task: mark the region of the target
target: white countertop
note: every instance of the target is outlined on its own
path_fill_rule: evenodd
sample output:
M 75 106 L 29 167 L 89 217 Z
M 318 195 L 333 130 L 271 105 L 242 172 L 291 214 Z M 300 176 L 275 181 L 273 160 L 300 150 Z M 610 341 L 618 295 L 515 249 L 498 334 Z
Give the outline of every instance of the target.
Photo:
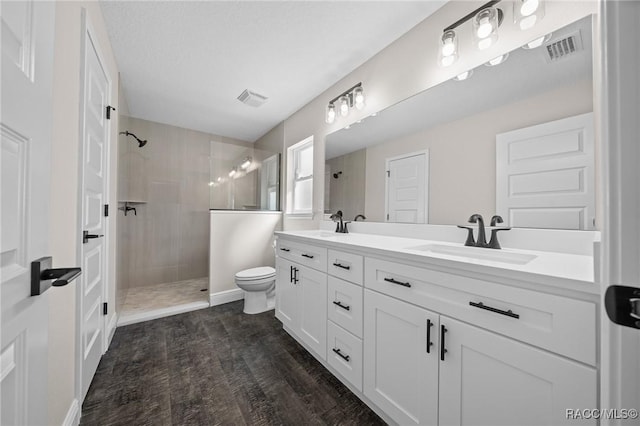
M 598 287 L 594 283 L 594 261 L 592 256 L 505 248 L 498 250 L 485 248 L 465 247 L 461 244 L 440 241 L 357 233 L 341 234 L 320 230 L 311 230 L 307 231 L 287 231 L 275 232 L 278 236 L 309 239 L 331 248 L 341 249 L 340 247 L 376 252 L 383 255 L 401 256 L 405 259 L 458 269 L 476 273 L 486 273 L 516 279 L 522 279 L 530 283 L 539 280 L 540 284 L 561 287 L 567 285 L 569 289 L 592 293 L 598 293 Z M 496 251 L 515 258 L 536 256 L 531 260 L 523 264 L 499 261 L 482 258 L 485 252 L 490 257 L 502 255 Z M 479 258 L 443 253 L 449 248 L 467 250 L 473 255 L 477 254 Z M 434 246 L 442 250 L 419 250 L 425 247 Z

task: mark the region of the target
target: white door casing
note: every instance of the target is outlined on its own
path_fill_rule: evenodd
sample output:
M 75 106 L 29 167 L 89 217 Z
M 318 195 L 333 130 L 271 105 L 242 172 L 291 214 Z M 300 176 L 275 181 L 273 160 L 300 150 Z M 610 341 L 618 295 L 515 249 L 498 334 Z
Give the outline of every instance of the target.
M 108 232 L 106 219 L 103 214 L 108 195 L 108 166 L 110 131 L 106 115 L 106 109 L 109 104 L 111 89 L 111 80 L 101 55 L 101 51 L 86 12 L 83 9 L 83 30 L 81 60 L 81 82 L 80 139 L 81 143 L 80 162 L 80 223 L 79 236 L 86 232 L 97 237 L 79 243 L 80 256 L 83 273 L 81 283 L 78 287 L 77 315 L 79 351 L 80 358 L 78 379 L 80 401 L 83 401 L 102 355 L 106 349 L 107 339 L 105 331 L 106 323 L 103 313 L 103 303 L 107 298 L 107 238 Z
M 0 424 L 40 425 L 47 423 L 47 367 L 49 290 L 38 296 L 31 297 L 30 262 L 48 254 L 49 230 L 50 177 L 51 169 L 50 156 L 52 132 L 52 94 L 55 10 L 54 2 L 0 2 L 0 12 L 2 32 L 2 90 L 0 131 L 1 139 L 0 160 L 1 164 L 0 291 L 1 314 L 0 371 Z
M 385 205 L 386 211 L 385 215 L 387 222 L 414 223 L 428 223 L 428 194 L 429 162 L 428 151 L 423 151 L 386 159 L 386 200 Z
M 611 285 L 621 285 L 640 288 L 640 167 L 640 121 L 638 113 L 640 109 L 640 49 L 638 45 L 640 38 L 640 3 L 633 1 L 600 1 L 599 26 L 601 34 L 598 53 L 601 57 L 597 71 L 601 76 L 602 84 L 595 87 L 602 113 L 600 131 L 602 175 L 604 198 L 603 236 L 600 253 L 601 261 L 600 276 L 603 292 Z M 605 310 L 605 302 L 601 304 L 601 408 L 640 410 L 640 330 L 617 325 L 610 321 Z M 602 419 L 601 425 L 638 425 L 638 418 Z
M 496 211 L 505 221 L 505 226 L 518 227 L 587 230 L 595 230 L 595 177 L 594 134 L 593 113 L 587 113 L 496 135 Z

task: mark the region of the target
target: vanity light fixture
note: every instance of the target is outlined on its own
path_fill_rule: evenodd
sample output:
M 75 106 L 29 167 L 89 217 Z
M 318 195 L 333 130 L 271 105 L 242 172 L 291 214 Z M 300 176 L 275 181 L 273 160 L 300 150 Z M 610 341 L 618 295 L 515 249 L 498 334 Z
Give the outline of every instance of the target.
M 484 64 L 487 66 L 496 66 L 504 62 L 505 62 L 509 55 L 510 54 L 506 53 L 504 54 L 499 56 L 495 58 L 494 58 L 486 63 Z
M 230 172 L 228 174 L 229 177 L 231 178 L 235 175 L 237 171 L 235 167 L 233 168 L 232 168 Z
M 243 170 L 247 170 L 251 164 L 252 160 L 252 158 L 251 157 L 247 157 L 240 166 L 241 169 Z
M 553 33 L 550 33 L 546 35 L 533 40 L 529 42 L 522 46 L 522 48 L 527 50 L 529 49 L 533 49 L 541 46 L 551 38 L 552 34 Z
M 338 112 L 343 117 L 348 115 L 351 108 L 363 109 L 365 105 L 365 97 L 361 82 L 360 82 L 339 95 L 330 101 L 326 109 L 325 122 L 330 125 L 334 122 Z M 336 111 L 336 104 L 337 102 L 338 111 Z
M 514 22 L 518 25 L 521 30 L 526 30 L 532 28 L 538 21 L 544 17 L 544 0 L 518 0 L 514 2 L 514 12 L 513 10 Z
M 440 66 L 446 67 L 454 63 L 458 56 L 457 52 L 458 48 L 458 42 L 456 34 L 454 30 L 448 30 L 443 33 L 441 38 L 440 55 Z
M 502 0 L 492 0 L 479 7 L 457 21 L 445 28 L 440 42 L 439 57 L 439 65 L 444 66 L 450 65 L 457 59 L 458 53 L 458 49 L 456 33 L 452 31 L 471 20 L 472 22 L 473 36 L 475 41 L 476 47 L 481 50 L 488 48 L 496 42 L 498 37 L 498 28 L 502 22 L 504 15 L 503 11 L 499 8 L 493 7 Z
M 336 115 L 335 105 L 331 103 L 327 106 L 326 114 L 326 118 L 325 120 L 327 124 L 331 124 L 335 121 Z
M 500 24 L 502 16 L 502 10 L 492 7 L 488 7 L 478 12 L 473 21 L 473 32 L 477 47 L 481 50 L 487 49 L 497 41 L 498 37 L 497 29 Z

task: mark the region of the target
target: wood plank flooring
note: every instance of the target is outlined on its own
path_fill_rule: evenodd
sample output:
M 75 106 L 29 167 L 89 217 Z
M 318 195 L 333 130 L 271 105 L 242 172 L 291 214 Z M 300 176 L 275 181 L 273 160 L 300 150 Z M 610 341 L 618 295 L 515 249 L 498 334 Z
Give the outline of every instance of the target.
M 108 352 L 103 356 L 82 408 L 81 425 L 93 426 L 128 425 L 323 425 L 376 425 L 385 423 L 284 331 L 272 311 L 256 315 L 242 314 L 242 301 L 188 313 L 118 328 Z

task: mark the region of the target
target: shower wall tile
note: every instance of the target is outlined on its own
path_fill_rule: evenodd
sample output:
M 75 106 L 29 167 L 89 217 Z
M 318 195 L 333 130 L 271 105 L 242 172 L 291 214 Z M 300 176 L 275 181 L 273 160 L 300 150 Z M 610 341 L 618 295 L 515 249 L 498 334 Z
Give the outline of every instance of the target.
M 127 117 L 126 129 L 149 142 L 142 148 L 133 143 L 125 144 L 127 151 L 125 172 L 121 174 L 123 193 L 144 195 L 145 204 L 136 205 L 137 217 L 130 213 L 126 218 L 119 212 L 120 235 L 119 256 L 121 260 L 118 274 L 131 288 L 208 276 L 209 254 L 210 156 L 212 141 L 218 141 L 221 148 L 241 151 L 251 148 L 250 143 L 149 121 Z

